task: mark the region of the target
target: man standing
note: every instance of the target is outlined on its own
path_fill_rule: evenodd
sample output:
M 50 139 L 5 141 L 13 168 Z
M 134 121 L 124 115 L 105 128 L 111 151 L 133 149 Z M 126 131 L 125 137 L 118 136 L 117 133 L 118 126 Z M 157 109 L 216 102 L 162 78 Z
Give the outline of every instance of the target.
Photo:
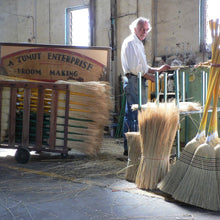
M 131 32 L 131 34 L 124 41 L 122 45 L 121 52 L 121 59 L 122 67 L 124 74 L 124 89 L 126 96 L 126 103 L 124 123 L 123 127 L 124 147 L 124 155 L 127 156 L 128 154 L 127 140 L 124 134 L 129 131 L 137 131 L 138 127 L 138 123 L 137 118 L 138 111 L 131 111 L 131 104 L 138 104 L 138 73 L 141 72 L 142 78 L 142 102 L 145 103 L 147 102 L 147 95 L 146 80 L 150 80 L 154 82 L 155 78 L 154 74 L 156 71 L 160 72 L 168 70 L 171 67 L 168 65 L 164 65 L 159 68 L 154 68 L 150 67 L 147 63 L 145 51 L 144 46 L 142 42 L 150 31 L 151 27 L 149 20 L 143 17 L 140 17 L 133 21 L 129 27 Z

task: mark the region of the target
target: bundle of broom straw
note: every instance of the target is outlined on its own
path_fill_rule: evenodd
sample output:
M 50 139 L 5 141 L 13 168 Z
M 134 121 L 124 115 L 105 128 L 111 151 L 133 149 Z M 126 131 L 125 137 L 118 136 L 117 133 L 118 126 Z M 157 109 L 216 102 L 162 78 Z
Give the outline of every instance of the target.
M 91 155 L 95 155 L 99 152 L 102 141 L 104 134 L 104 127 L 108 124 L 110 113 L 112 106 L 110 91 L 110 86 L 105 82 L 91 82 L 61 81 L 56 82 L 68 83 L 70 90 L 69 110 L 68 129 L 68 148 L 77 150 L 86 154 Z M 65 102 L 65 93 L 60 90 L 58 100 L 58 107 L 56 141 L 56 145 L 63 145 L 64 132 L 63 134 L 64 126 Z
M 135 182 L 136 176 L 140 161 L 141 153 L 140 132 L 128 132 L 126 133 L 125 134 L 127 139 L 128 147 L 128 159 L 127 166 L 126 170 L 125 179 L 132 182 Z
M 170 194 L 176 199 L 180 201 L 204 208 L 216 211 L 220 211 L 219 200 L 219 186 L 216 177 L 216 156 L 214 151 L 214 147 L 219 141 L 217 133 L 217 93 L 220 81 L 219 76 L 220 72 L 216 69 L 220 62 L 219 49 L 220 41 L 218 19 L 216 22 L 210 21 L 210 25 L 212 32 L 213 43 L 212 46 L 212 64 L 210 71 L 208 90 L 207 99 L 203 115 L 198 132 L 195 138 L 186 145 L 185 148 L 181 154 L 179 159 L 164 179 L 158 186 L 161 190 Z M 214 105 L 209 128 L 209 133 L 206 140 L 205 132 L 208 110 L 211 101 L 213 90 L 215 90 L 214 95 Z M 216 154 L 217 152 L 217 147 L 216 148 Z M 204 143 L 205 138 L 206 142 Z
M 202 107 L 200 103 L 196 102 L 179 102 L 179 104 L 178 108 L 179 112 L 185 112 L 194 111 L 198 111 L 202 110 Z M 146 110 L 151 104 L 154 105 L 154 103 L 148 103 L 141 105 L 141 109 L 144 110 Z M 139 107 L 138 104 L 133 104 L 131 108 L 133 111 L 138 110 Z
M 178 126 L 179 116 L 178 108 L 176 107 L 174 103 L 162 103 L 158 104 L 149 104 L 149 108 L 145 110 L 140 111 L 138 115 L 139 127 L 140 134 L 141 140 L 141 154 L 142 154 L 136 178 L 136 183 L 138 188 L 147 189 L 156 189 L 158 182 L 162 180 L 166 174 L 169 168 L 169 158 L 171 150 L 176 134 Z

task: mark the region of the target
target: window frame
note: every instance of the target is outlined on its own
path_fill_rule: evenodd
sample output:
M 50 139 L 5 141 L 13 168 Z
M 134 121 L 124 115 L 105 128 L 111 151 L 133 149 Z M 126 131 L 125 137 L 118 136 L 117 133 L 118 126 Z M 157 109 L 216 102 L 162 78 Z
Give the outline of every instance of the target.
M 207 32 L 206 25 L 206 20 L 207 14 L 206 10 L 207 0 L 200 0 L 199 3 L 199 38 L 200 52 L 205 52 L 207 48 L 205 47 L 207 47 L 206 42 L 206 36 Z
M 89 15 L 89 31 L 90 33 L 89 46 L 93 45 L 92 44 L 92 34 L 91 29 L 92 31 L 91 24 L 91 11 L 89 5 L 85 5 L 81 6 L 78 6 L 66 8 L 65 26 L 65 44 L 68 45 L 72 45 L 72 43 L 70 39 L 70 34 L 72 26 L 71 23 L 71 12 L 76 10 L 87 9 L 88 9 Z

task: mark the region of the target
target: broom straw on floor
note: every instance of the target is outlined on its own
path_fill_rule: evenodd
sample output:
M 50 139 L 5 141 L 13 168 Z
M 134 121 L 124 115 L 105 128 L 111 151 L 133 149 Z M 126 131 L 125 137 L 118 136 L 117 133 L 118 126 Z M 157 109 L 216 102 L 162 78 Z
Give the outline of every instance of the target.
M 212 96 L 212 92 L 214 88 L 217 75 L 213 73 L 215 73 L 215 67 L 211 66 L 208 86 L 207 99 L 202 118 L 198 131 L 195 137 L 189 142 L 188 142 L 183 150 L 180 155 L 180 157 L 162 181 L 158 184 L 158 188 L 162 191 L 171 195 L 172 195 L 178 186 L 185 174 L 190 164 L 195 151 L 197 147 L 201 144 L 205 142 L 206 138 L 205 132 L 208 113 L 208 111 L 210 104 Z M 212 21 L 210 21 L 210 25 L 212 32 L 213 42 L 212 49 L 213 59 L 216 63 L 217 58 L 218 58 L 216 50 L 217 47 L 218 49 L 219 42 L 219 38 L 218 38 L 214 36 L 217 31 L 216 24 Z

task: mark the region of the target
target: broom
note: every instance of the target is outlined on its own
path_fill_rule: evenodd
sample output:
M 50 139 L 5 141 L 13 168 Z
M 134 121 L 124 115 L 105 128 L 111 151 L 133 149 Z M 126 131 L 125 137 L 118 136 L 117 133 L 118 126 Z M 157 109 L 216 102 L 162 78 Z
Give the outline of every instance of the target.
M 188 142 L 180 155 L 180 157 L 176 162 L 170 171 L 165 177 L 158 185 L 158 188 L 162 191 L 168 194 L 172 195 L 178 186 L 185 174 L 193 157 L 195 151 L 197 147 L 201 144 L 205 142 L 206 136 L 205 134 L 206 124 L 208 114 L 208 110 L 211 100 L 212 96 L 212 92 L 214 88 L 217 75 L 213 73 L 215 73 L 215 67 L 211 66 L 208 86 L 207 99 L 202 118 L 198 131 L 195 137 L 189 142 Z M 214 35 L 214 30 L 216 30 L 215 24 L 211 21 L 210 20 L 210 25 L 212 32 L 213 42 L 212 49 L 213 59 L 216 61 L 218 57 L 216 51 L 217 46 L 219 43 L 219 39 L 217 39 Z
M 163 104 L 159 104 L 149 105 L 148 109 L 144 111 L 139 111 L 138 117 L 140 134 L 141 140 L 141 152 L 142 154 L 136 177 L 136 183 L 138 188 L 147 189 L 155 189 L 159 181 L 164 178 L 169 168 L 169 159 L 170 153 L 176 133 L 178 125 L 179 115 L 177 107 L 172 103 L 167 103 Z
M 132 182 L 135 182 L 137 172 L 140 161 L 141 153 L 140 134 L 139 132 L 128 132 L 126 133 L 125 134 L 127 139 L 128 147 L 128 159 L 126 171 L 125 175 L 125 179 Z
M 173 194 L 173 197 L 177 200 L 210 210 L 219 211 L 220 209 L 220 201 L 218 193 L 218 185 L 216 176 L 215 157 L 215 153 L 214 146 L 218 142 L 217 125 L 217 112 L 218 92 L 220 79 L 218 71 L 218 79 L 216 83 L 214 94 L 214 102 L 213 111 L 211 116 L 209 128 L 208 135 L 206 143 L 200 145 L 196 150 L 190 165 L 184 177 L 180 183 L 176 190 Z

